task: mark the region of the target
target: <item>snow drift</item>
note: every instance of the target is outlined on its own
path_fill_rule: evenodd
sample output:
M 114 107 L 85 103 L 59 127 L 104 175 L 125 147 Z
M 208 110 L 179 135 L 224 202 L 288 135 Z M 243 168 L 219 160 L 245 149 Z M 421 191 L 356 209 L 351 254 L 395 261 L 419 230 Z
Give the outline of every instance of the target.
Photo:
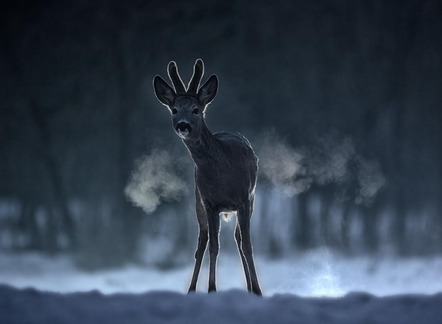
M 304 298 L 288 294 L 262 298 L 237 290 L 210 294 L 202 293 L 188 295 L 172 292 L 161 291 L 142 294 L 124 294 L 104 295 L 96 291 L 81 293 L 64 294 L 44 292 L 33 289 L 20 290 L 0 284 L 0 323 L 60 323 L 64 324 L 71 323 L 111 323 L 224 323 L 325 323 L 329 324 L 362 323 L 402 323 L 442 323 L 442 293 L 431 295 L 401 295 L 386 297 L 377 297 L 364 293 L 351 293 L 339 298 Z

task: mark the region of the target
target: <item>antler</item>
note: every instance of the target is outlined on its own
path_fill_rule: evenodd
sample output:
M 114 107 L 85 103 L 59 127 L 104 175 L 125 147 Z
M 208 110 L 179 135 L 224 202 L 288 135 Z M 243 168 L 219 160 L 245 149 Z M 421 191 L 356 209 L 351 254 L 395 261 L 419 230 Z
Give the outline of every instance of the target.
M 174 88 L 177 95 L 186 94 L 186 90 L 183 82 L 180 77 L 178 73 L 178 70 L 175 62 L 171 61 L 168 66 L 168 73 L 169 77 L 171 80 Z
M 204 65 L 202 60 L 201 59 L 197 59 L 194 66 L 193 74 L 190 81 L 188 85 L 187 93 L 196 95 L 200 84 L 200 82 L 204 73 Z
M 168 74 L 177 95 L 189 94 L 196 95 L 200 84 L 200 82 L 204 73 L 204 64 L 202 59 L 197 59 L 194 66 L 193 74 L 186 90 L 185 86 L 178 72 L 177 64 L 172 60 L 168 65 Z

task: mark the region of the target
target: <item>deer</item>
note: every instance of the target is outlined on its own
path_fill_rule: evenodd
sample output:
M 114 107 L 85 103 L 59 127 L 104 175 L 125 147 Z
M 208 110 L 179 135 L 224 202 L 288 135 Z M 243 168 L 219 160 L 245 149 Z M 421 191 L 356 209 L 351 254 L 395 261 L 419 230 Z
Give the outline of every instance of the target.
M 168 84 L 161 76 L 156 75 L 153 80 L 154 93 L 159 101 L 168 108 L 171 115 L 173 128 L 175 132 L 185 145 L 194 163 L 196 210 L 199 232 L 193 273 L 188 293 L 195 292 L 202 261 L 208 242 L 209 248 L 209 273 L 208 292 L 216 292 L 216 266 L 219 249 L 220 218 L 224 216 L 230 217 L 236 214 L 236 224 L 234 236 L 239 254 L 241 259 L 248 291 L 257 295 L 262 295 L 255 268 L 250 231 L 250 222 L 253 210 L 254 198 L 258 172 L 258 159 L 249 141 L 239 133 L 223 132 L 212 133 L 206 124 L 205 117 L 207 108 L 216 96 L 218 89 L 218 79 L 216 75 L 211 75 L 201 87 L 200 83 L 204 73 L 204 64 L 201 59 L 197 59 L 193 68 L 193 74 L 186 88 L 178 72 L 177 64 L 173 61 L 168 64 L 167 71 L 173 87 Z

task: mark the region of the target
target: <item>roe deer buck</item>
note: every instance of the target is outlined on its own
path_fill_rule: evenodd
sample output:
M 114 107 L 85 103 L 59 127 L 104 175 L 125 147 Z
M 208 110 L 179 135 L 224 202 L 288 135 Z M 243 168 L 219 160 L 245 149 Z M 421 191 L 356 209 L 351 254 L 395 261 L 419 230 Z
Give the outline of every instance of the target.
M 216 291 L 215 275 L 219 244 L 220 214 L 237 212 L 237 220 L 235 237 L 244 270 L 248 290 L 260 296 L 261 292 L 254 265 L 250 233 L 250 220 L 252 213 L 258 168 L 258 160 L 248 140 L 238 133 L 219 132 L 212 134 L 206 125 L 204 117 L 207 106 L 215 97 L 218 87 L 218 79 L 214 74 L 207 80 L 205 84 L 199 87 L 204 71 L 203 61 L 199 58 L 195 63 L 192 77 L 186 89 L 178 73 L 176 63 L 172 61 L 168 66 L 168 73 L 173 85 L 173 89 L 159 75 L 155 76 L 153 83 L 156 96 L 161 103 L 168 107 L 172 117 L 173 127 L 176 133 L 183 141 L 188 150 L 195 165 L 196 201 L 196 211 L 199 227 L 199 235 L 197 249 L 195 255 L 195 264 L 189 292 L 195 291 L 203 257 L 208 240 L 209 242 L 210 266 L 208 291 Z

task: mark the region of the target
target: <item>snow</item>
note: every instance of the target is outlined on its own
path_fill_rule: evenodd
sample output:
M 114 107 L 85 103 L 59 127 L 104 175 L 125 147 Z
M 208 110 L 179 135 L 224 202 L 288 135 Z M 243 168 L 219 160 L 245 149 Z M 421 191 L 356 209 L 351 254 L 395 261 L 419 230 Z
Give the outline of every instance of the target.
M 43 292 L 32 289 L 19 290 L 4 285 L 0 287 L 0 323 L 63 323 L 108 323 L 225 323 L 329 323 L 387 323 L 391 324 L 424 323 L 441 323 L 442 315 L 442 293 L 430 296 L 420 295 L 403 295 L 391 297 L 376 297 L 363 293 L 353 293 L 337 298 L 308 298 L 287 294 L 277 294 L 271 297 L 258 297 L 239 290 L 233 290 L 209 294 L 201 293 L 186 295 L 181 293 L 161 291 L 138 294 L 122 294 L 104 295 L 96 291 L 81 293 L 66 294 Z
M 297 253 L 289 258 L 272 260 L 256 257 L 257 270 L 264 295 L 271 296 L 275 294 L 288 293 L 306 297 L 339 297 L 354 291 L 362 291 L 378 296 L 385 296 L 399 294 L 433 294 L 442 291 L 442 280 L 440 280 L 440 269 L 442 269 L 442 256 L 399 259 L 391 256 L 379 256 L 375 258 L 366 256 L 346 258 L 325 249 L 320 249 L 311 252 Z M 182 267 L 169 270 L 162 270 L 151 266 L 129 265 L 119 268 L 90 272 L 83 271 L 75 267 L 71 259 L 64 257 L 46 257 L 36 254 L 27 254 L 23 255 L 0 253 L 0 283 L 6 284 L 19 288 L 31 287 L 36 289 L 64 293 L 97 290 L 104 294 L 119 293 L 141 293 L 157 290 L 165 290 L 185 293 L 194 267 L 190 263 Z M 246 289 L 239 256 L 222 253 L 219 257 L 217 276 L 218 290 Z M 205 262 L 201 271 L 198 290 L 202 292 L 207 291 L 208 268 Z
M 292 257 L 281 260 L 256 259 L 264 297 L 257 297 L 246 292 L 239 257 L 221 254 L 218 269 L 218 293 L 207 294 L 207 263 L 203 268 L 197 293 L 189 295 L 185 293 L 192 271 L 192 264 L 177 269 L 166 271 L 149 266 L 128 265 L 124 267 L 104 271 L 88 272 L 77 269 L 71 259 L 64 257 L 46 257 L 35 254 L 0 254 L 0 323 L 174 323 L 391 323 L 442 323 L 442 287 L 438 274 L 442 266 L 442 257 L 401 259 L 389 256 L 346 258 L 333 253 L 325 248 L 306 253 L 298 253 Z

